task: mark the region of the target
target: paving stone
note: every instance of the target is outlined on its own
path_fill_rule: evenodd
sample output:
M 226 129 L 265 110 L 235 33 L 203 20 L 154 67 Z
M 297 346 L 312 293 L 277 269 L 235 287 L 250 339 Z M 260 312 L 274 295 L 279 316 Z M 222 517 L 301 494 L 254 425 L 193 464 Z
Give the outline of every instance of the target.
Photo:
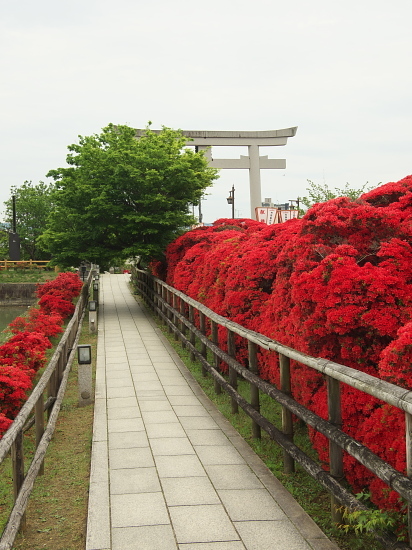
M 110 470 L 110 494 L 144 493 L 149 493 L 160 492 L 161 488 L 155 467 L 151 468 L 142 468 L 122 469 Z
M 90 483 L 89 490 L 89 504 L 87 524 L 86 550 L 97 550 L 110 548 L 110 541 L 111 537 L 110 528 L 110 521 L 109 492 L 108 483 Z
M 150 443 L 152 450 L 154 456 L 169 455 L 195 455 L 195 451 L 188 438 L 180 437 L 182 438 L 165 438 L 151 439 Z
M 111 496 L 111 519 L 113 527 L 134 527 L 148 525 L 165 525 L 170 523 L 164 499 L 161 492 L 156 492 L 152 493 L 124 494 Z
M 188 437 L 193 445 L 195 446 L 202 445 L 200 446 L 213 445 L 230 445 L 229 439 L 220 430 L 212 429 L 208 430 L 188 429 L 186 432 Z
M 185 431 L 183 429 L 180 423 L 169 423 L 167 424 L 150 424 L 146 426 L 147 436 L 148 434 L 149 439 L 163 437 L 186 437 Z
M 205 469 L 211 480 L 214 486 L 217 490 L 222 489 L 250 489 L 263 488 L 263 486 L 256 476 L 247 465 L 205 465 Z
M 112 532 L 112 550 L 174 550 L 178 549 L 175 539 L 173 531 L 170 525 L 154 525 L 152 526 L 114 528 Z
M 108 419 L 111 420 L 119 419 L 134 418 L 141 418 L 141 413 L 138 405 L 130 407 L 121 407 L 113 408 L 108 410 Z
M 167 399 L 165 399 L 161 401 L 156 400 L 154 401 L 150 401 L 139 399 L 139 404 L 140 410 L 143 412 L 154 411 L 166 411 L 168 410 L 173 411 L 173 410 L 170 404 Z
M 223 465 L 228 464 L 245 464 L 245 461 L 235 448 L 229 445 L 224 445 L 220 446 L 216 445 L 217 446 L 196 446 L 195 450 L 201 461 L 204 465 L 219 464 Z
M 119 387 L 107 387 L 107 395 L 108 399 L 117 398 L 124 398 L 131 397 L 135 396 L 135 390 L 132 384 L 127 385 Z
M 179 544 L 185 543 L 221 541 L 230 541 L 239 540 L 239 537 L 224 509 L 222 505 L 196 505 L 194 506 L 185 506 L 171 507 L 169 510 L 176 537 Z
M 108 484 L 108 448 L 107 441 L 95 441 L 93 444 L 91 456 L 90 478 L 97 483 L 104 483 Z
M 176 415 L 173 410 L 164 410 L 162 411 L 142 411 L 142 417 L 145 424 L 147 426 L 151 424 L 156 424 L 177 423 L 178 419 Z
M 143 422 L 141 418 L 127 418 L 125 419 L 116 419 L 108 421 L 108 429 L 110 433 L 117 432 L 131 432 L 144 430 Z
M 113 448 L 109 449 L 109 465 L 110 469 L 139 468 L 146 468 L 154 466 L 154 461 L 150 446 L 143 446 L 141 447 L 134 447 L 126 449 L 124 448 Z
M 107 388 L 109 388 L 133 386 L 133 380 L 131 375 L 129 371 L 127 371 L 121 376 L 113 378 L 108 379 L 107 382 Z
M 174 408 L 175 413 L 180 417 L 206 417 L 210 418 L 210 414 L 208 412 L 203 406 L 199 405 L 175 405 Z
M 308 543 L 299 534 L 288 519 L 283 521 L 248 521 L 236 522 L 235 526 L 243 542 L 248 550 L 272 550 L 275 548 L 291 550 L 312 550 Z
M 150 371 L 146 372 L 133 372 L 133 380 L 136 385 L 137 385 L 142 382 L 154 381 L 158 382 L 160 380 L 155 372 L 153 372 L 153 368 L 151 367 Z
M 185 395 L 189 396 L 193 395 L 193 392 L 190 387 L 186 386 L 179 386 L 167 385 L 169 386 L 163 385 L 164 391 L 167 396 L 180 395 L 180 396 Z
M 266 489 L 261 489 L 220 490 L 218 490 L 218 494 L 229 515 L 233 521 L 270 520 L 286 520 L 287 518 L 283 511 L 273 499 Z
M 219 428 L 215 421 L 209 416 L 207 417 L 180 417 L 180 421 L 185 430 L 195 430 L 193 429 L 202 430 L 219 429 Z
M 119 407 L 125 407 L 136 406 L 137 404 L 137 398 L 135 397 L 128 397 L 124 398 L 118 397 L 116 398 L 112 398 L 107 401 L 107 408 L 109 409 Z
M 189 406 L 195 406 L 199 405 L 199 401 L 197 397 L 195 395 L 187 396 L 183 396 L 179 395 L 175 396 L 173 395 L 169 395 L 169 399 L 170 403 L 173 407 L 176 406 L 180 405 Z
M 207 477 L 180 477 L 178 478 L 162 478 L 161 482 L 167 505 L 170 506 L 185 506 L 211 504 L 220 504 L 219 497 L 210 481 Z
M 158 371 L 158 375 L 160 380 L 162 384 L 167 386 L 171 385 L 176 386 L 176 385 L 181 386 L 187 386 L 187 382 L 184 377 L 175 373 L 175 369 L 168 371 Z
M 155 456 L 155 461 L 158 471 L 160 479 L 167 477 L 178 477 L 201 476 L 206 476 L 205 470 L 196 455 L 180 455 L 177 460 L 175 456 Z
M 136 393 L 136 395 L 140 395 L 148 391 L 158 391 L 162 393 L 163 393 L 163 387 L 159 380 L 151 380 L 147 381 L 140 381 L 135 383 L 135 387 L 134 389 Z
M 124 449 L 142 447 L 149 447 L 149 442 L 145 431 L 140 431 L 138 432 L 122 432 L 110 433 L 108 437 L 108 443 L 109 449 Z

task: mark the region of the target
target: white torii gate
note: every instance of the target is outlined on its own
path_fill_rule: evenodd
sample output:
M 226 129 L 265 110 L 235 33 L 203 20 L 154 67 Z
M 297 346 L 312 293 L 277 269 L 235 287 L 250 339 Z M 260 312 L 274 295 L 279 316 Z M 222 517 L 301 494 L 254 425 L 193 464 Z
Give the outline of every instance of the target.
M 182 131 L 183 135 L 188 138 L 188 145 L 197 147 L 198 150 L 204 150 L 210 166 L 221 169 L 249 169 L 251 219 L 255 217 L 255 208 L 261 206 L 261 188 L 260 169 L 286 169 L 286 159 L 269 159 L 267 155 L 259 156 L 259 146 L 283 146 L 287 144 L 287 138 L 295 136 L 298 127 L 269 131 Z M 248 146 L 248 156 L 241 155 L 239 159 L 212 159 L 212 146 Z M 136 137 L 144 136 L 145 130 L 136 130 Z

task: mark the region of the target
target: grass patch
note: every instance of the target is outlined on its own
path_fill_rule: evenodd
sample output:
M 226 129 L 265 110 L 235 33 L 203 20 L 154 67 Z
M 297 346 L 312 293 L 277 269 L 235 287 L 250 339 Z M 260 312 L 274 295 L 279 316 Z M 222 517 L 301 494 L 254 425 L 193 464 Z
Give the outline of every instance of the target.
M 29 269 L 22 269 L 14 268 L 0 271 L 0 283 L 4 284 L 13 283 L 43 283 L 49 280 L 53 280 L 57 277 L 58 273 L 51 270 L 47 270 L 43 268 Z

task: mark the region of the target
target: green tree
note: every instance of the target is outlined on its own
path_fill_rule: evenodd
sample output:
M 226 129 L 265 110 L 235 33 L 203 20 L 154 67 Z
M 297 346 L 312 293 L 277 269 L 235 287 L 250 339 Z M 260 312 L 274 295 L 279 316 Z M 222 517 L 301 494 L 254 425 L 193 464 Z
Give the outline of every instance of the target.
M 53 207 L 52 200 L 52 193 L 54 185 L 41 182 L 34 184 L 30 181 L 25 181 L 20 187 L 12 186 L 10 192 L 11 198 L 4 202 L 5 208 L 5 222 L 11 231 L 13 228 L 13 202 L 12 197 L 15 196 L 16 212 L 16 230 L 20 237 L 21 260 L 45 260 L 50 259 L 50 254 L 46 252 L 41 246 L 38 241 L 39 236 L 44 232 L 46 225 L 46 221 Z
M 217 177 L 217 171 L 209 167 L 204 155 L 185 148 L 186 141 L 181 132 L 164 127 L 159 133 L 147 128 L 143 136 L 136 140 L 135 130 L 127 126 L 116 126 L 109 124 L 100 134 L 87 137 L 79 136 L 79 143 L 70 145 L 67 160 L 69 167 L 52 170 L 47 174 L 55 180 L 56 189 L 53 198 L 55 205 L 41 240 L 53 256 L 53 261 L 63 266 L 78 265 L 79 261 L 88 260 L 107 266 L 115 258 L 139 257 L 146 259 L 161 257 L 167 244 L 194 221 L 189 212 L 189 204 L 197 204 L 203 192 Z
M 308 185 L 307 189 L 308 195 L 300 198 L 300 203 L 307 209 L 317 203 L 322 203 L 335 198 L 344 196 L 354 200 L 358 199 L 362 195 L 374 187 L 369 185 L 368 182 L 359 188 L 351 188 L 348 182 L 343 188 L 334 188 L 332 191 L 327 184 L 317 184 L 308 179 L 307 181 Z
M 4 229 L 3 224 L 1 224 L 0 233 L 0 258 L 3 259 L 7 259 L 9 254 L 9 243 L 8 230 Z

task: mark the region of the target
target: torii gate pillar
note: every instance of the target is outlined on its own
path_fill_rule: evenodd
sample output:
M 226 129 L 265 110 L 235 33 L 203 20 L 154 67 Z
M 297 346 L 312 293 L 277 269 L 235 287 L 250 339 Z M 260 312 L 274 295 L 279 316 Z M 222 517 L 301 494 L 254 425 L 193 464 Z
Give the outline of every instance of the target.
M 250 194 L 251 216 L 253 219 L 255 216 L 255 207 L 260 207 L 262 203 L 261 194 L 260 162 L 259 147 L 258 145 L 248 145 L 249 159 L 249 174 Z M 285 168 L 286 166 L 286 160 L 285 162 Z
M 260 156 L 259 151 L 259 146 L 282 146 L 286 145 L 288 137 L 293 137 L 296 133 L 297 127 L 290 128 L 272 131 L 240 132 L 224 131 L 183 131 L 184 136 L 191 138 L 187 145 L 194 145 L 200 150 L 204 150 L 211 166 L 216 168 L 225 169 L 249 169 L 250 200 L 251 218 L 255 218 L 255 208 L 260 207 L 262 202 L 261 195 L 261 186 L 260 169 L 286 169 L 286 159 L 269 159 L 268 156 Z M 212 146 L 244 146 L 248 145 L 248 156 L 241 155 L 239 159 L 213 159 L 212 154 Z
M 261 188 L 260 169 L 286 169 L 286 159 L 270 159 L 266 156 L 259 156 L 259 146 L 283 146 L 287 144 L 287 138 L 295 136 L 298 127 L 292 127 L 285 129 L 270 131 L 244 131 L 240 132 L 232 131 L 182 131 L 183 136 L 188 137 L 188 144 L 204 151 L 211 167 L 222 169 L 249 169 L 251 219 L 255 217 L 255 208 L 261 206 Z M 212 159 L 212 146 L 248 146 L 248 156 L 241 155 L 239 159 Z M 144 135 L 145 130 L 136 130 L 136 138 Z

